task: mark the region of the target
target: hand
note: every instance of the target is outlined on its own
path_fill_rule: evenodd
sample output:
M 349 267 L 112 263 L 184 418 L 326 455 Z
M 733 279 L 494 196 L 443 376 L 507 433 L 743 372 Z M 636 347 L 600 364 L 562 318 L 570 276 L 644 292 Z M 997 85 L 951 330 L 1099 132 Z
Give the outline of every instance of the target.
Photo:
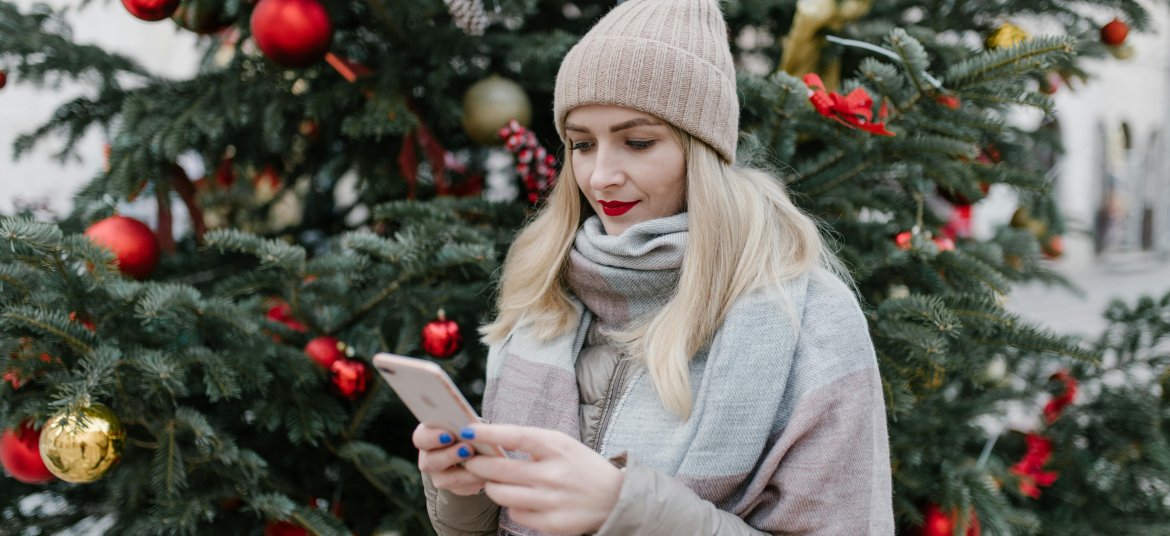
M 594 532 L 605 523 L 617 502 L 625 475 L 607 460 L 577 440 L 559 432 L 539 428 L 498 424 L 477 424 L 461 430 L 462 439 L 499 445 L 505 449 L 527 453 L 532 461 L 526 461 L 479 455 L 463 463 L 467 471 L 486 481 L 485 492 L 497 504 L 508 507 L 510 516 L 520 524 L 543 532 L 576 534 Z
M 467 496 L 479 493 L 484 487 L 485 481 L 469 472 L 459 464 L 475 452 L 471 444 L 455 441 L 451 434 L 445 431 L 420 424 L 412 435 L 412 442 L 419 451 L 418 467 L 421 471 L 429 474 L 435 487 L 448 490 L 457 495 Z

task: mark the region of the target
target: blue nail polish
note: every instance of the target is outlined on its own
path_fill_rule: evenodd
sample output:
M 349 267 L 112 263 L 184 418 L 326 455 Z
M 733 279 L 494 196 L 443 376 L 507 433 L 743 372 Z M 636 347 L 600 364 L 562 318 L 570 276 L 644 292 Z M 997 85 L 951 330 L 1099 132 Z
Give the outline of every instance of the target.
M 452 443 L 453 439 L 451 435 L 447 433 L 443 433 L 439 436 L 439 440 L 442 445 L 447 445 Z
M 470 440 L 475 439 L 475 434 L 474 430 L 468 427 L 461 429 L 460 436 L 464 439 Z
M 469 449 L 465 446 L 461 446 L 458 450 L 458 455 L 462 458 L 466 458 L 470 457 L 471 453 Z

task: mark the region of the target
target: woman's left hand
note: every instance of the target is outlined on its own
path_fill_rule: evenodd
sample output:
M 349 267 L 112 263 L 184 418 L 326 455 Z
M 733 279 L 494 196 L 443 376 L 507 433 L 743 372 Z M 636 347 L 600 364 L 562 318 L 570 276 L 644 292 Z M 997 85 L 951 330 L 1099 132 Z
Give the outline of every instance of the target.
M 543 532 L 580 534 L 597 531 L 608 518 L 617 501 L 625 474 L 599 454 L 575 439 L 563 433 L 540 428 L 499 424 L 477 424 L 462 430 L 461 439 L 498 445 L 506 449 L 527 453 L 532 461 L 524 461 L 477 454 L 462 464 L 468 471 L 486 481 L 485 492 L 495 503 L 509 508 L 509 514 L 518 523 Z

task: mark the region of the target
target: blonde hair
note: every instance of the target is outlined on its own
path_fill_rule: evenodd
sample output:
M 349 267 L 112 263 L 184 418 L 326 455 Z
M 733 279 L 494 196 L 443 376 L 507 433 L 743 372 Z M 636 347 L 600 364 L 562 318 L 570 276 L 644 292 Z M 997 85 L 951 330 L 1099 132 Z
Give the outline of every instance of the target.
M 782 283 L 820 267 L 849 282 L 848 273 L 822 239 L 817 223 L 793 203 L 780 180 L 769 171 L 726 163 L 711 147 L 672 125 L 673 135 L 683 148 L 687 174 L 686 209 L 688 213 L 688 238 L 676 294 L 660 311 L 634 320 L 626 330 L 610 335 L 614 343 L 634 359 L 643 360 L 663 405 L 684 419 L 689 418 L 692 404 L 688 363 L 695 354 L 712 340 L 736 300 L 754 288 Z M 505 260 L 499 288 L 496 319 L 479 330 L 486 344 L 502 341 L 516 326 L 529 323 L 536 338 L 545 342 L 576 327 L 577 317 L 566 282 L 569 252 L 584 217 L 585 204 L 572 171 L 572 151 L 567 151 L 563 168 L 545 206 L 514 240 Z

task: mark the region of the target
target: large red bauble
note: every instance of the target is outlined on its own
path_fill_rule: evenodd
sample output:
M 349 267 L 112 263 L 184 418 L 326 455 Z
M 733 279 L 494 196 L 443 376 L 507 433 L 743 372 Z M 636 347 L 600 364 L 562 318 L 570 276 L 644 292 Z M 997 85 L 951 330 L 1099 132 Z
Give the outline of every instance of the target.
M 179 4 L 179 0 L 122 0 L 122 4 L 130 14 L 140 19 L 147 21 L 157 21 L 169 17 L 175 11 Z
M 437 319 L 426 324 L 422 331 L 422 346 L 425 352 L 436 358 L 449 358 L 458 351 L 461 344 L 462 338 L 458 324 L 451 320 L 447 320 L 443 312 L 440 312 Z
M 1129 29 L 1128 25 L 1116 18 L 1104 25 L 1100 31 L 1100 39 L 1105 45 L 1112 46 L 1118 46 L 1124 43 L 1127 37 Z
M 55 476 L 51 473 L 41 459 L 39 447 L 40 430 L 34 428 L 23 422 L 19 430 L 5 430 L 0 438 L 0 464 L 8 474 L 18 481 L 30 484 L 41 484 L 55 480 Z
M 932 503 L 927 505 L 924 515 L 924 521 L 921 532 L 921 536 L 952 536 L 955 528 L 958 524 L 957 513 L 946 514 L 936 505 Z M 981 527 L 973 509 L 970 514 L 966 536 L 981 536 Z
M 304 351 L 313 361 L 327 370 L 331 370 L 335 362 L 345 357 L 344 344 L 337 338 L 330 336 L 320 336 L 310 341 L 305 347 Z
M 330 18 L 324 7 L 316 0 L 260 0 L 253 12 L 250 23 L 253 36 L 260 50 L 273 61 L 287 67 L 303 67 L 319 61 L 329 50 L 332 36 L 332 26 Z
M 363 361 L 351 359 L 339 359 L 331 365 L 331 381 L 342 395 L 352 400 L 364 393 L 367 388 L 367 382 L 370 375 L 369 369 Z
M 155 234 L 143 223 L 132 218 L 121 216 L 114 216 L 95 223 L 88 228 L 84 234 L 97 244 L 110 250 L 115 254 L 119 268 L 122 272 L 139 279 L 147 277 L 154 269 L 160 259 L 160 248 Z

